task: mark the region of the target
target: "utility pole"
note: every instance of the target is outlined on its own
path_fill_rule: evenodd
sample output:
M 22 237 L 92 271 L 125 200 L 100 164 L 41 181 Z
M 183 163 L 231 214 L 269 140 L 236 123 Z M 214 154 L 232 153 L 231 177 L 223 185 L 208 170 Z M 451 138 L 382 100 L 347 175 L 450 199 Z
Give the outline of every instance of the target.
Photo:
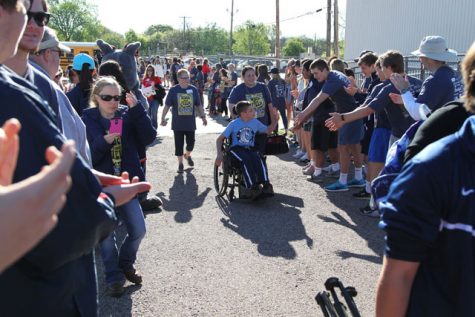
M 331 16 L 332 0 L 327 0 L 327 24 L 326 43 L 326 54 L 327 60 L 331 55 Z
M 186 26 L 186 19 L 191 17 L 181 16 L 183 17 L 179 17 L 183 19 L 183 47 L 186 52 L 186 48 L 187 50 L 186 46 L 185 34 L 186 28 L 185 30 Z
M 275 44 L 275 56 L 277 59 L 276 64 L 277 68 L 281 69 L 280 68 L 280 21 L 280 13 L 279 0 L 276 0 L 276 25 Z
M 234 0 L 231 0 L 231 21 L 230 30 L 229 47 L 229 54 L 232 58 L 233 53 L 232 49 L 233 39 L 233 25 L 234 7 Z
M 334 0 L 334 13 L 333 17 L 334 21 L 334 55 L 338 57 L 339 57 L 339 22 L 339 15 L 338 4 L 338 0 Z

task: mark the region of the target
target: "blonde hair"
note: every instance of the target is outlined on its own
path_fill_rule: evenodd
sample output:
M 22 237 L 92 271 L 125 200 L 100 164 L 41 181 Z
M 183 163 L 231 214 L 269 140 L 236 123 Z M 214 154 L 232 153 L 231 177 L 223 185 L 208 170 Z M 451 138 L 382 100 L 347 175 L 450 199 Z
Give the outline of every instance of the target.
M 181 69 L 177 71 L 177 77 L 181 77 L 183 74 L 187 74 L 189 76 L 190 74 L 187 69 Z
M 91 90 L 90 98 L 89 101 L 89 105 L 91 108 L 99 106 L 95 98 L 95 96 L 100 94 L 99 93 L 107 86 L 114 86 L 119 90 L 119 94 L 123 93 L 122 92 L 122 89 L 118 82 L 116 81 L 114 77 L 110 76 L 102 76 L 95 82 Z
M 465 106 L 468 111 L 475 113 L 475 42 L 473 42 L 471 46 L 467 52 L 465 58 L 463 59 L 461 67 L 464 81 L 465 96 Z

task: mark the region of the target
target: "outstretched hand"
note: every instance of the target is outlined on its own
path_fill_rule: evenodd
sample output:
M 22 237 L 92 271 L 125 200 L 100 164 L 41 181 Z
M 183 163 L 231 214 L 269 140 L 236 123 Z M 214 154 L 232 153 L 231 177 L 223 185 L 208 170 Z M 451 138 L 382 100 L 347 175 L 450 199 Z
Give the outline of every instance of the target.
M 128 202 L 138 194 L 142 192 L 150 191 L 151 187 L 151 184 L 147 182 L 139 182 L 139 177 L 134 177 L 130 184 L 114 185 L 103 188 L 103 191 L 110 194 L 114 197 L 116 206 L 121 206 Z
M 344 124 L 344 123 L 341 118 L 341 114 L 339 113 L 333 112 L 335 113 L 330 113 L 330 116 L 332 116 L 325 121 L 325 125 L 328 129 L 332 131 L 336 131 L 341 128 Z
M 402 96 L 399 94 L 394 93 L 390 93 L 389 96 L 394 104 L 397 104 L 402 105 L 403 103 Z
M 407 75 L 405 75 L 397 73 L 392 73 L 390 77 L 390 80 L 395 87 L 397 89 L 400 91 L 406 89 L 410 87 L 410 84 L 408 80 Z

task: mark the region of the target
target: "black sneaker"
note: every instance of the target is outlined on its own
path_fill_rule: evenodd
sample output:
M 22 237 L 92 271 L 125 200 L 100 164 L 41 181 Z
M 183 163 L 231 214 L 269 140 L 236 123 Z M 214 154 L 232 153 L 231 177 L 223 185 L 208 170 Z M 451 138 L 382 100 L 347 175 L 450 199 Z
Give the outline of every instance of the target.
M 114 297 L 121 297 L 123 294 L 125 290 L 124 289 L 122 281 L 117 283 L 113 283 L 107 286 L 107 287 L 106 291 L 109 296 Z
M 379 218 L 380 216 L 379 211 L 376 209 L 372 209 L 369 204 L 366 207 L 362 208 L 360 208 L 360 211 L 363 215 L 375 218 Z
M 273 197 L 274 195 L 273 186 L 269 183 L 265 183 L 263 186 L 262 191 L 262 195 L 265 197 Z
M 194 166 L 194 162 L 191 157 L 192 156 L 189 156 L 185 159 L 187 159 L 187 162 L 190 167 L 193 167 Z
M 184 171 L 184 167 L 183 163 L 179 163 L 178 169 L 177 172 L 179 173 L 183 173 Z
M 140 202 L 141 207 L 143 211 L 147 211 L 155 209 L 160 207 L 163 203 L 161 199 L 159 197 L 155 196 L 150 196 L 152 197 L 147 197 L 141 201 Z
M 364 190 L 363 188 L 362 190 L 354 194 L 353 195 L 354 198 L 359 199 L 369 199 L 371 198 L 371 194 L 366 192 L 365 188 Z

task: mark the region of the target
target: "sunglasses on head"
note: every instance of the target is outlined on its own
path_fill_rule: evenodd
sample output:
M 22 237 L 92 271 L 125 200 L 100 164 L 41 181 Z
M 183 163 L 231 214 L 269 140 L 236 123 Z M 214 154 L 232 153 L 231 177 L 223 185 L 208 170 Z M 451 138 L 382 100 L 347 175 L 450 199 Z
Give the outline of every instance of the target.
M 51 16 L 52 15 L 46 12 L 36 12 L 28 11 L 27 14 L 28 20 L 28 24 L 32 18 L 34 20 L 38 26 L 42 27 L 47 25 L 50 19 Z
M 104 101 L 109 101 L 113 100 L 115 101 L 119 101 L 121 97 L 118 95 L 113 96 L 111 95 L 99 95 L 100 98 Z

